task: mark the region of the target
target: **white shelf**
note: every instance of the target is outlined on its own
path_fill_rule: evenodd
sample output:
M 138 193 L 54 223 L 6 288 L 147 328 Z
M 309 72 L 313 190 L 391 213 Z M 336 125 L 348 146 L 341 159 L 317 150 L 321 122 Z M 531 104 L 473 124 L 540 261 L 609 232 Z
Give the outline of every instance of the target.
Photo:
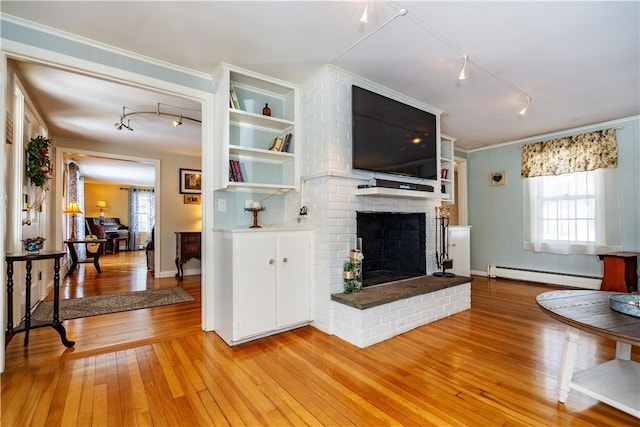
M 639 396 L 640 386 L 640 363 L 628 360 L 615 359 L 577 373 L 573 375 L 573 380 L 569 383 L 570 388 L 574 389 L 634 416 L 640 418 L 640 400 Z
M 249 158 L 260 161 L 259 160 L 275 162 L 285 162 L 292 161 L 295 157 L 293 153 L 268 150 L 247 147 L 243 147 L 234 145 L 229 145 L 229 153 L 230 157 Z
M 241 124 L 258 127 L 266 129 L 279 131 L 283 132 L 290 129 L 294 126 L 294 122 L 291 121 L 263 115 L 236 109 L 229 108 L 230 120 L 231 123 Z
M 440 144 L 440 150 L 439 163 L 441 174 L 438 183 L 441 190 L 443 203 L 454 203 L 455 199 L 454 188 L 455 190 L 454 175 L 454 148 L 455 138 L 450 137 L 445 135 L 441 135 Z M 442 172 L 445 168 L 447 171 L 447 178 L 442 178 Z
M 413 199 L 437 199 L 441 198 L 441 193 L 417 191 L 413 190 L 396 189 L 380 187 L 372 187 L 370 188 L 360 188 L 356 190 L 355 195 L 360 196 L 387 197 L 412 198 Z
M 259 183 L 241 182 L 229 182 L 227 190 L 232 191 L 241 191 L 263 193 L 272 193 L 276 191 L 280 191 L 284 194 L 290 191 L 295 191 L 296 187 L 293 185 L 264 184 Z

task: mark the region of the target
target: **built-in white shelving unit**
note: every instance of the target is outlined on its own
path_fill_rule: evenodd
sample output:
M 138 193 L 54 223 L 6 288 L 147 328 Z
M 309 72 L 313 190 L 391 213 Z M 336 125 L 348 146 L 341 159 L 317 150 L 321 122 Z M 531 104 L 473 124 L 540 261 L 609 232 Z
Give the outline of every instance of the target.
M 455 203 L 454 167 L 454 148 L 455 138 L 450 137 L 445 135 L 441 135 L 440 144 L 440 174 L 439 181 L 441 193 L 441 200 L 445 203 Z
M 227 64 L 221 64 L 216 74 L 216 120 L 215 141 L 216 167 L 215 186 L 216 190 L 243 190 L 259 192 L 272 192 L 276 190 L 297 190 L 299 174 L 300 130 L 297 124 L 299 106 L 297 86 Z M 276 137 L 292 133 L 291 141 L 287 151 L 268 150 L 271 143 Z M 242 179 L 231 171 L 230 161 L 238 162 Z M 267 103 L 271 112 L 271 116 L 263 115 L 263 109 Z

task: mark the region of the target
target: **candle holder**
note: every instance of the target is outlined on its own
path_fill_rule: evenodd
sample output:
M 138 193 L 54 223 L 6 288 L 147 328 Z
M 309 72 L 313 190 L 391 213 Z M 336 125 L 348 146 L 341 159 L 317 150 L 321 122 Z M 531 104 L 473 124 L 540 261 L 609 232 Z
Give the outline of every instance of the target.
M 263 211 L 267 209 L 264 207 L 252 207 L 250 208 L 244 208 L 244 211 L 248 212 L 252 212 L 253 216 L 253 224 L 248 228 L 262 228 L 262 227 L 258 225 L 258 213 Z

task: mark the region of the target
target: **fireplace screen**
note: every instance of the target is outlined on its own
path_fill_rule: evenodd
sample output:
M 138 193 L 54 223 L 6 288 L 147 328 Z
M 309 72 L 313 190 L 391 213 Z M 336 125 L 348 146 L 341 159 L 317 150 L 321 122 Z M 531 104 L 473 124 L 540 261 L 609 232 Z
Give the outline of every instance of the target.
M 425 213 L 383 213 L 357 212 L 357 236 L 363 238 L 362 249 L 364 255 L 363 270 L 363 287 L 425 275 L 426 271 L 426 238 L 425 234 L 426 218 Z

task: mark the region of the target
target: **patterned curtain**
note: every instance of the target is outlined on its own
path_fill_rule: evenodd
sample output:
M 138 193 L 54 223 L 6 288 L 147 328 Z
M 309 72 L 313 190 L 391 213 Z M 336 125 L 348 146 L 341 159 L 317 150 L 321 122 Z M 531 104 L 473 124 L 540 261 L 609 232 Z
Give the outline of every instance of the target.
M 129 250 L 137 250 L 138 240 L 141 230 L 149 230 L 150 233 L 155 223 L 155 193 L 153 189 L 144 189 L 132 188 L 128 190 L 129 206 L 129 229 L 130 233 Z M 148 224 L 140 224 L 141 216 L 148 219 Z M 149 208 L 148 216 L 140 215 L 146 213 L 146 208 Z M 145 198 L 141 202 L 141 197 Z
M 151 208 L 149 214 L 149 225 L 148 229 L 152 231 L 155 224 L 155 191 L 150 189 L 149 194 L 149 204 Z
M 138 199 L 137 195 L 139 190 L 136 188 L 130 188 L 128 191 L 129 217 L 129 230 L 130 234 L 129 245 L 129 250 L 135 250 L 139 231 L 138 214 Z
M 616 130 L 613 128 L 526 145 L 522 148 L 521 177 L 526 178 L 541 176 L 547 176 L 600 169 L 617 168 L 618 158 L 616 135 Z
M 75 201 L 84 213 L 84 181 L 80 174 L 80 169 L 78 164 L 74 162 L 70 162 L 67 167 L 68 169 L 68 189 L 67 193 L 66 204 L 72 201 Z M 75 218 L 76 229 L 75 230 L 76 239 L 83 240 L 85 236 L 84 215 L 79 213 Z M 79 258 L 83 258 L 86 257 L 86 249 L 84 245 L 81 244 L 76 247 Z M 69 217 L 66 223 L 67 229 L 66 235 L 64 237 L 66 240 L 71 234 L 72 224 L 75 222 Z

